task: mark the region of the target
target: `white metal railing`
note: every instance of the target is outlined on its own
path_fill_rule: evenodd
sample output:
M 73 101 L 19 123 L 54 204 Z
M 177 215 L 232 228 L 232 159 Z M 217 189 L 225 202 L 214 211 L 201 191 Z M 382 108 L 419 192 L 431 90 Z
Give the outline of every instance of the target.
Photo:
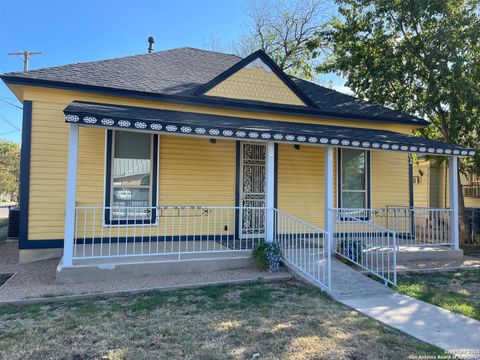
M 340 209 L 342 213 L 350 215 L 369 222 L 370 223 L 396 232 L 398 245 L 403 246 L 453 245 L 451 226 L 451 222 L 453 211 L 452 209 L 444 208 L 435 209 L 431 208 L 388 207 L 386 208 L 358 209 Z
M 329 289 L 331 288 L 331 265 L 329 241 L 329 234 L 320 228 L 308 223 L 277 209 L 273 209 L 274 213 L 275 233 L 274 239 L 280 246 L 282 250 L 284 261 L 289 265 L 306 277 L 323 287 Z
M 479 198 L 480 196 L 480 185 L 474 184 L 476 185 L 462 185 L 462 188 L 464 197 L 468 197 Z
M 334 250 L 337 255 L 348 260 L 363 269 L 377 276 L 386 282 L 396 286 L 396 269 L 397 237 L 396 232 L 381 226 L 371 223 L 365 216 L 368 212 L 368 208 L 366 212 L 362 212 L 357 209 L 329 209 L 330 214 L 334 220 Z
M 264 238 L 265 208 L 258 207 L 185 206 L 137 207 L 88 207 L 76 207 L 75 211 L 73 249 L 73 260 L 82 259 L 138 256 L 165 255 L 167 259 L 180 259 L 181 255 L 186 254 L 235 252 L 252 250 L 254 246 Z

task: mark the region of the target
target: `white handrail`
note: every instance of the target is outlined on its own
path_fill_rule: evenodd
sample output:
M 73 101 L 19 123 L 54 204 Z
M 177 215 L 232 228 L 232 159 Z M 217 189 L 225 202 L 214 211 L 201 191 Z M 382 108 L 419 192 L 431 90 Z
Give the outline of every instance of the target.
M 274 214 L 275 230 L 274 241 L 278 243 L 282 249 L 284 262 L 294 270 L 311 281 L 321 286 L 322 288 L 331 289 L 331 259 L 329 242 L 331 238 L 329 233 L 319 227 L 309 223 L 285 212 L 277 209 L 273 209 Z
M 329 234 L 327 232 L 319 227 L 300 219 L 296 217 L 281 210 L 275 209 L 274 210 L 274 211 L 300 223 L 301 223 L 325 234 Z
M 396 231 L 377 225 L 366 219 L 360 216 L 355 216 L 351 215 L 352 212 L 363 213 L 371 209 L 351 209 L 335 208 L 329 210 L 337 220 L 334 226 L 335 252 L 339 255 L 363 269 L 368 271 L 390 284 L 396 285 L 397 278 L 396 273 L 397 235 Z
M 431 245 L 438 246 L 454 246 L 454 241 L 451 235 L 453 213 L 453 209 L 445 208 L 428 208 L 391 206 L 386 208 L 343 208 L 335 209 L 345 218 L 350 217 L 356 221 L 362 221 L 367 222 L 373 226 L 379 226 L 386 229 L 394 231 L 398 234 L 399 241 L 399 245 L 412 246 L 427 246 Z M 365 217 L 359 215 L 364 213 Z

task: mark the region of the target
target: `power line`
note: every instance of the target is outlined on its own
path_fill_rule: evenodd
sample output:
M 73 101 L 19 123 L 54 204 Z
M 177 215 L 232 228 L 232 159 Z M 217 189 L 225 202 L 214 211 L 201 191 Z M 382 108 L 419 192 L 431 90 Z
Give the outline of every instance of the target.
M 10 134 L 18 132 L 18 130 L 14 130 L 10 131 L 3 133 L 0 134 L 0 137 Z
M 16 125 L 11 122 L 6 118 L 2 115 L 0 113 L 0 119 L 4 120 L 7 123 L 18 131 L 21 131 L 21 129 L 16 126 Z
M 0 99 L 0 101 L 12 106 L 21 110 L 23 109 L 22 107 L 15 104 L 6 100 Z
M 23 56 L 24 70 L 24 71 L 28 71 L 29 69 L 29 61 L 33 55 L 40 55 L 43 53 L 41 52 L 33 52 L 25 50 L 26 51 L 20 52 L 16 52 L 8 53 L 8 55 L 19 56 Z

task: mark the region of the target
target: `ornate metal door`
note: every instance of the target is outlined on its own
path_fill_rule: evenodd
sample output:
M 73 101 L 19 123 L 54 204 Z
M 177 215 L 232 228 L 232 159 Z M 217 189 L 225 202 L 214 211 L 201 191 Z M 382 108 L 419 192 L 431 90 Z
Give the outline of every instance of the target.
M 245 143 L 241 143 L 241 167 L 240 190 L 240 206 L 242 207 L 241 216 L 241 237 L 246 238 L 252 238 L 263 237 L 265 232 L 265 176 L 266 154 L 266 148 L 264 144 Z

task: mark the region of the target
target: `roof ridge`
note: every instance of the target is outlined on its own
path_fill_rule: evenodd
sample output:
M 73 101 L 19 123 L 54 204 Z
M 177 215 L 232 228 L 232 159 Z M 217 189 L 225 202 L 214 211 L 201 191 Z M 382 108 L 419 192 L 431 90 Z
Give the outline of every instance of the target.
M 205 52 L 224 55 L 233 57 L 238 58 L 240 61 L 242 58 L 236 55 L 213 51 L 212 51 L 185 46 L 184 47 L 155 51 L 148 53 L 135 54 L 118 57 L 96 60 L 87 61 L 70 63 L 59 65 L 49 66 L 31 70 L 25 71 L 16 71 L 3 73 L 2 75 L 17 75 L 31 73 L 35 73 L 40 71 L 60 68 L 68 66 L 77 65 L 81 65 L 99 63 L 103 63 L 113 61 L 121 60 L 129 58 L 136 58 L 149 56 L 153 56 L 162 53 L 166 53 L 186 49 Z
M 219 51 L 215 51 L 204 49 L 187 46 L 181 48 L 184 49 L 189 49 L 197 51 L 210 53 L 217 54 L 225 55 L 235 57 L 239 59 L 240 60 L 244 58 L 242 57 L 232 53 L 228 53 Z M 175 48 L 178 49 L 180 48 Z

